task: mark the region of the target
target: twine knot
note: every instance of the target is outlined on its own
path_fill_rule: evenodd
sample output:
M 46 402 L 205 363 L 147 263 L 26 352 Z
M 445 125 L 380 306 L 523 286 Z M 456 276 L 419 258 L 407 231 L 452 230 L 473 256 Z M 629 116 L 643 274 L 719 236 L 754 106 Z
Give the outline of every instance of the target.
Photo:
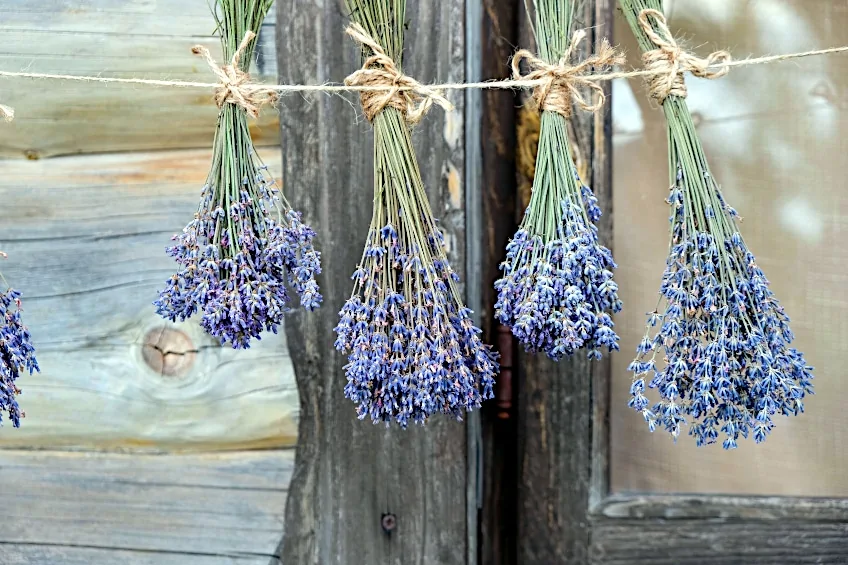
M 241 59 L 251 41 L 257 37 L 255 33 L 248 30 L 232 57 L 230 63 L 222 66 L 218 65 L 207 48 L 201 45 L 197 45 L 192 48 L 192 53 L 203 57 L 212 71 L 217 77 L 220 83 L 215 92 L 214 98 L 217 105 L 220 109 L 226 104 L 234 104 L 244 109 L 252 118 L 257 118 L 261 107 L 266 104 L 273 104 L 278 99 L 278 93 L 274 88 L 267 86 L 250 82 L 250 74 L 240 69 Z
M 4 105 L 0 103 L 0 116 L 5 120 L 3 121 L 9 122 L 13 121 L 14 117 L 14 109 L 9 106 Z
M 541 84 L 535 88 L 532 95 L 535 105 L 541 110 L 553 111 L 569 118 L 572 111 L 572 102 L 583 110 L 594 113 L 605 104 L 605 94 L 603 89 L 598 83 L 586 75 L 593 69 L 605 69 L 624 62 L 624 58 L 604 38 L 598 52 L 575 65 L 570 65 L 570 60 L 576 52 L 579 45 L 587 36 L 585 30 L 579 30 L 574 33 L 569 46 L 559 61 L 552 65 L 535 56 L 528 50 L 523 49 L 516 52 L 512 60 L 513 79 L 529 81 L 541 80 Z M 581 92 L 579 87 L 587 87 L 599 95 L 597 101 L 592 103 L 586 100 Z M 526 60 L 531 70 L 525 75 L 521 74 L 520 65 L 521 60 Z
M 440 90 L 431 88 L 402 73 L 395 62 L 366 30 L 360 24 L 354 23 L 346 27 L 346 33 L 362 46 L 370 49 L 372 53 L 363 63 L 362 67 L 347 77 L 344 81 L 345 86 L 360 87 L 360 99 L 364 114 L 370 123 L 385 107 L 392 107 L 398 110 L 409 124 L 417 124 L 430 109 L 434 103 L 447 111 L 453 110 L 453 106 Z
M 726 64 L 733 60 L 727 51 L 716 51 L 704 58 L 700 58 L 683 50 L 678 44 L 667 25 L 667 21 L 663 13 L 654 9 L 646 9 L 641 11 L 638 17 L 639 24 L 647 36 L 657 48 L 644 53 L 642 58 L 646 70 L 653 73 L 648 80 L 649 94 L 661 104 L 671 95 L 685 98 L 688 94 L 683 75 L 687 70 L 697 77 L 711 79 L 720 78 L 728 73 L 730 69 Z

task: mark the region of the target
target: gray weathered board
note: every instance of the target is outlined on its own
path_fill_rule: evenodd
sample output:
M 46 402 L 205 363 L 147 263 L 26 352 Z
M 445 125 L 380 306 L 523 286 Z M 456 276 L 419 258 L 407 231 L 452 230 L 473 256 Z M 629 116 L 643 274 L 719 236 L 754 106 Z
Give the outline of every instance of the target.
M 207 0 L 40 0 L 36 1 L 0 0 L 0 70 L 129 78 L 148 78 L 216 82 L 205 61 L 189 52 L 193 44 L 205 44 L 220 62 L 221 50 Z M 213 135 L 217 110 L 207 90 L 6 78 L 0 77 L 0 102 L 16 109 L 15 121 L 0 128 L 0 157 L 40 158 L 44 156 L 111 151 L 192 148 L 208 146 Z M 274 53 L 274 13 L 270 14 L 260 34 L 255 73 L 257 80 L 276 82 L 276 61 Z M 277 112 L 264 111 L 260 120 L 250 124 L 257 145 L 279 144 Z
M 283 528 L 283 512 L 293 460 L 292 450 L 196 455 L 136 455 L 0 450 L 0 498 L 4 504 L 4 515 L 0 523 L 0 562 L 4 565 L 113 565 L 119 563 L 138 565 L 265 565 L 278 562 L 275 553 Z
M 174 325 L 156 315 L 152 302 L 177 265 L 164 253 L 171 237 L 193 217 L 211 156 L 209 149 L 64 157 L 33 161 L 19 160 L 0 161 L 0 248 L 10 256 L 0 266 L 9 283 L 24 292 L 24 319 L 32 333 L 42 372 L 19 380 L 23 393 L 18 400 L 27 414 L 20 429 L 0 427 L 0 446 L 17 446 L 161 449 L 224 449 L 294 445 L 296 438 L 298 396 L 284 335 L 269 335 L 246 352 L 221 346 L 202 331 L 196 320 Z M 272 174 L 279 174 L 279 163 L 271 154 Z
M 435 416 L 425 428 L 389 429 L 356 419 L 354 405 L 343 396 L 345 359 L 327 338 L 337 322 L 337 313 L 351 290 L 350 276 L 361 253 L 372 209 L 372 133 L 369 123 L 360 117 L 356 97 L 291 97 L 281 111 L 284 186 L 296 193 L 308 195 L 301 200 L 318 233 L 322 246 L 324 305 L 318 313 L 293 319 L 285 326 L 290 342 L 304 345 L 291 351 L 302 400 L 297 457 L 287 508 L 282 562 L 303 565 L 363 565 L 417 563 L 452 565 L 466 563 L 469 532 L 477 529 L 466 521 L 466 432 L 464 424 Z M 317 84 L 349 74 L 360 65 L 360 50 L 343 36 L 346 19 L 343 1 L 278 0 L 278 60 L 282 82 Z M 452 112 L 432 111 L 412 133 L 423 177 L 436 215 L 441 217 L 454 269 L 464 273 L 464 101 L 462 95 L 452 91 L 448 95 L 457 108 Z M 422 82 L 464 80 L 464 1 L 409 0 L 407 15 L 409 21 L 403 69 Z M 388 535 L 380 528 L 383 513 L 395 514 L 398 526 Z

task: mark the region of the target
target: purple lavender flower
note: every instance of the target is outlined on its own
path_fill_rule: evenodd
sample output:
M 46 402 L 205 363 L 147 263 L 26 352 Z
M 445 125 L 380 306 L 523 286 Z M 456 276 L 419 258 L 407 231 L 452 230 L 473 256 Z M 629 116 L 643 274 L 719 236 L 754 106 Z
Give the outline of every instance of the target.
M 15 428 L 20 427 L 20 420 L 24 415 L 19 406 L 16 397 L 21 392 L 16 383 L 22 372 L 27 371 L 31 374 L 39 370 L 29 332 L 22 322 L 21 317 L 21 309 L 20 292 L 9 289 L 0 295 L 0 422 L 2 422 L 2 413 L 5 412 Z
M 445 258 L 441 235 L 436 230 L 425 247 L 407 246 L 404 232 L 389 224 L 378 230 L 370 230 L 360 267 L 353 274 L 354 292 L 340 313 L 340 321 L 336 329 L 336 348 L 348 355 L 346 396 L 355 402 L 360 419 L 370 417 L 374 423 L 395 421 L 405 429 L 410 422 L 423 425 L 431 414 L 446 413 L 460 419 L 463 411 L 479 407 L 482 401 L 493 396 L 494 376 L 498 369 L 495 353 L 479 339 L 480 330 L 475 327 L 454 286 L 458 279 Z
M 542 135 L 539 146 L 539 161 L 550 164 L 552 168 L 546 174 L 538 168 L 530 204 L 520 227 L 507 247 L 506 260 L 500 265 L 504 275 L 495 283 L 498 299 L 495 306 L 497 319 L 509 328 L 528 351 L 543 351 L 555 361 L 584 347 L 591 359 L 601 359 L 601 348 L 612 351 L 620 349 L 610 314 L 620 311 L 621 305 L 612 271 L 616 267 L 609 249 L 600 244 L 595 224 L 602 214 L 593 193 L 578 178 L 566 146 L 564 154 L 549 137 Z M 564 125 L 561 115 L 543 113 L 542 128 L 561 128 L 564 137 Z
M 736 448 L 739 437 L 751 436 L 757 444 L 764 441 L 774 426 L 773 415 L 798 415 L 804 410 L 803 397 L 813 393 L 812 370 L 800 352 L 790 346 L 793 338 L 788 317 L 769 287 L 769 283 L 733 222 L 736 212 L 725 203 L 716 185 L 706 176 L 710 190 L 700 200 L 703 212 L 689 202 L 686 189 L 691 187 L 680 169 L 668 201 L 671 206 L 672 244 L 660 288 L 660 302 L 666 305 L 649 314 L 648 331 L 637 349 L 637 357 L 629 367 L 634 374 L 629 406 L 642 414 L 651 431 L 660 426 L 677 438 L 683 425 L 691 420 L 689 431 L 699 446 L 715 443 L 722 434 L 724 449 Z M 646 387 L 658 390 L 660 400 L 652 406 L 645 394 Z
M 289 295 L 286 283 L 300 296 L 300 305 L 311 312 L 323 302 L 315 277 L 321 272 L 319 256 L 312 243 L 315 232 L 301 220 L 301 215 L 290 207 L 272 181 L 266 179 L 265 166 L 255 162 L 251 155 L 240 167 L 249 170 L 235 188 L 228 184 L 218 159 L 208 182 L 203 190 L 199 210 L 181 234 L 174 236 L 176 244 L 167 250 L 180 266 L 180 270 L 171 278 L 155 303 L 158 313 L 171 321 L 186 320 L 197 312 L 201 314 L 201 325 L 208 333 L 237 348 L 248 348 L 251 340 L 267 330 L 276 333 L 285 313 L 289 311 Z

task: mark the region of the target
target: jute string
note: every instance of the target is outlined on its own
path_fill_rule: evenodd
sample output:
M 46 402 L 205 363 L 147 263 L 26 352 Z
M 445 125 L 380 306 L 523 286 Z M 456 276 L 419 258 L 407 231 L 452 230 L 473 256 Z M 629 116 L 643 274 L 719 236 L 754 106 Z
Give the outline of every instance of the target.
M 311 85 L 250 83 L 249 76 L 240 82 L 235 74 L 231 77 L 227 75 L 227 84 L 223 81 L 216 83 L 191 81 L 106 77 L 97 76 L 5 71 L 0 70 L 0 77 L 68 81 L 107 84 L 128 84 L 172 88 L 193 88 L 214 90 L 217 103 L 221 90 L 227 89 L 221 103 L 229 103 L 232 95 L 237 102 L 239 94 L 249 103 L 261 106 L 261 96 L 254 97 L 253 93 L 264 94 L 271 103 L 270 97 L 290 93 L 308 93 L 313 92 L 337 94 L 346 92 L 371 93 L 412 93 L 415 106 L 427 98 L 443 107 L 433 95 L 450 90 L 458 91 L 475 89 L 492 90 L 513 90 L 538 88 L 550 83 L 550 77 L 534 78 L 527 77 L 464 83 L 448 83 L 424 85 L 407 77 L 411 82 L 364 84 L 327 84 Z M 722 71 L 726 73 L 729 68 L 768 64 L 809 57 L 848 52 L 848 46 L 744 59 L 716 61 L 698 67 L 699 71 Z M 647 68 L 638 70 L 580 75 L 581 85 L 619 79 L 662 77 L 665 82 L 671 74 L 668 65 L 664 64 L 659 68 Z M 0 116 L 9 121 L 15 114 L 10 106 L 0 106 Z M 672 67 L 675 80 L 679 72 Z M 664 40 L 669 44 L 670 33 Z M 205 55 L 203 51 L 198 50 L 198 54 Z M 680 63 L 679 55 L 676 60 Z
M 606 39 L 603 40 L 597 53 L 572 66 L 570 62 L 576 53 L 580 43 L 586 38 L 586 30 L 578 30 L 573 34 L 571 42 L 558 63 L 550 64 L 535 56 L 528 50 L 523 49 L 516 52 L 512 60 L 512 76 L 515 81 L 530 80 L 542 80 L 542 84 L 534 88 L 533 99 L 536 106 L 541 110 L 553 111 L 569 118 L 572 111 L 572 102 L 583 110 L 594 113 L 604 105 L 606 97 L 602 87 L 595 81 L 587 79 L 590 69 L 603 70 L 624 63 L 624 58 L 615 51 Z M 579 87 L 588 87 L 592 92 L 599 94 L 594 104 L 586 100 L 581 92 Z M 521 61 L 526 61 L 531 70 L 523 76 L 520 67 Z
M 654 9 L 646 9 L 639 12 L 638 21 L 642 29 L 657 48 L 644 53 L 642 57 L 645 69 L 654 73 L 648 79 L 649 94 L 661 104 L 671 95 L 685 98 L 688 93 L 684 79 L 684 72 L 688 71 L 697 77 L 713 79 L 726 75 L 730 69 L 731 55 L 726 51 L 716 51 L 704 58 L 700 58 L 684 50 L 679 46 L 669 28 L 664 13 Z
M 383 90 L 368 90 L 360 91 L 360 99 L 364 114 L 370 123 L 385 107 L 393 107 L 403 114 L 407 122 L 411 124 L 418 123 L 435 103 L 447 111 L 453 110 L 453 106 L 440 90 L 423 84 L 401 72 L 392 58 L 387 55 L 382 47 L 361 25 L 354 23 L 346 28 L 346 33 L 363 47 L 370 49 L 372 53 L 363 63 L 362 68 L 349 75 L 344 81 L 345 86 L 357 87 L 366 86 L 379 87 Z
M 239 68 L 242 55 L 257 35 L 249 30 L 234 53 L 229 64 L 220 66 L 216 62 L 207 48 L 201 45 L 192 46 L 192 53 L 203 57 L 212 71 L 219 78 L 219 83 L 215 89 L 214 98 L 217 105 L 220 109 L 226 104 L 234 104 L 242 108 L 252 117 L 258 117 L 260 109 L 264 104 L 273 104 L 278 98 L 277 90 L 272 87 L 250 82 L 250 75 Z

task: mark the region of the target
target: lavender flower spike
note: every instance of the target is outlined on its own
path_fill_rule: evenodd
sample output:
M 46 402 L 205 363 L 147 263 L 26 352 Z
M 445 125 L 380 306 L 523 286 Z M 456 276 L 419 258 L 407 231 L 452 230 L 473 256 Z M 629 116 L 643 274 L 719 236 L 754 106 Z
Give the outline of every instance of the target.
M 15 397 L 22 392 L 17 386 L 16 381 L 25 370 L 31 374 L 40 370 L 35 357 L 35 352 L 28 329 L 23 325 L 21 317 L 21 294 L 17 291 L 10 288 L 0 294 L 0 423 L 2 423 L 2 415 L 5 411 L 15 428 L 20 427 L 20 419 L 24 416 Z M 5 281 L 0 274 L 0 281 Z M 0 256 L 6 257 L 1 251 Z
M 736 448 L 739 437 L 751 436 L 757 444 L 764 441 L 773 428 L 775 415 L 797 415 L 804 411 L 803 397 L 813 393 L 812 370 L 800 352 L 790 346 L 793 339 L 788 317 L 770 289 L 768 281 L 734 225 L 736 212 L 727 205 L 711 178 L 705 177 L 709 191 L 701 197 L 706 204 L 703 215 L 686 199 L 686 189 L 692 190 L 681 167 L 668 201 L 671 206 L 672 244 L 660 288 L 660 308 L 649 314 L 648 331 L 637 349 L 637 357 L 629 367 L 634 375 L 629 406 L 642 414 L 650 429 L 663 428 L 676 438 L 686 423 L 691 421 L 689 431 L 698 446 L 715 443 L 722 434 L 724 449 Z M 652 406 L 645 394 L 647 388 L 657 389 L 660 400 Z
M 582 184 L 573 169 L 566 144 L 556 144 L 564 150 L 570 177 L 552 174 L 536 177 L 530 204 L 520 227 L 507 247 L 506 260 L 501 264 L 502 278 L 495 283 L 498 299 L 495 306 L 497 319 L 509 328 L 528 351 L 543 351 L 555 361 L 570 355 L 584 347 L 591 359 L 600 359 L 602 347 L 612 351 L 620 349 L 610 314 L 620 311 L 622 306 L 611 271 L 616 267 L 610 250 L 599 243 L 595 223 L 601 215 L 596 199 L 589 188 Z M 561 159 L 547 136 L 540 136 L 539 158 L 543 160 Z M 561 115 L 542 115 L 542 127 L 564 128 Z
M 195 217 L 174 240 L 168 252 L 179 264 L 179 271 L 171 277 L 155 302 L 159 314 L 172 321 L 184 320 L 199 312 L 202 326 L 209 334 L 237 349 L 246 347 L 264 331 L 277 332 L 290 301 L 287 285 L 299 295 L 301 307 L 312 311 L 323 302 L 315 277 L 321 272 L 319 254 L 313 247 L 314 232 L 290 206 L 256 154 L 247 124 L 245 108 L 224 102 L 219 114 L 212 165 Z M 241 45 L 248 30 L 257 33 L 271 4 L 270 0 L 243 5 L 237 2 L 215 4 L 225 58 L 233 60 L 235 47 Z M 243 72 L 249 66 L 255 44 L 254 40 L 245 43 L 236 57 Z

